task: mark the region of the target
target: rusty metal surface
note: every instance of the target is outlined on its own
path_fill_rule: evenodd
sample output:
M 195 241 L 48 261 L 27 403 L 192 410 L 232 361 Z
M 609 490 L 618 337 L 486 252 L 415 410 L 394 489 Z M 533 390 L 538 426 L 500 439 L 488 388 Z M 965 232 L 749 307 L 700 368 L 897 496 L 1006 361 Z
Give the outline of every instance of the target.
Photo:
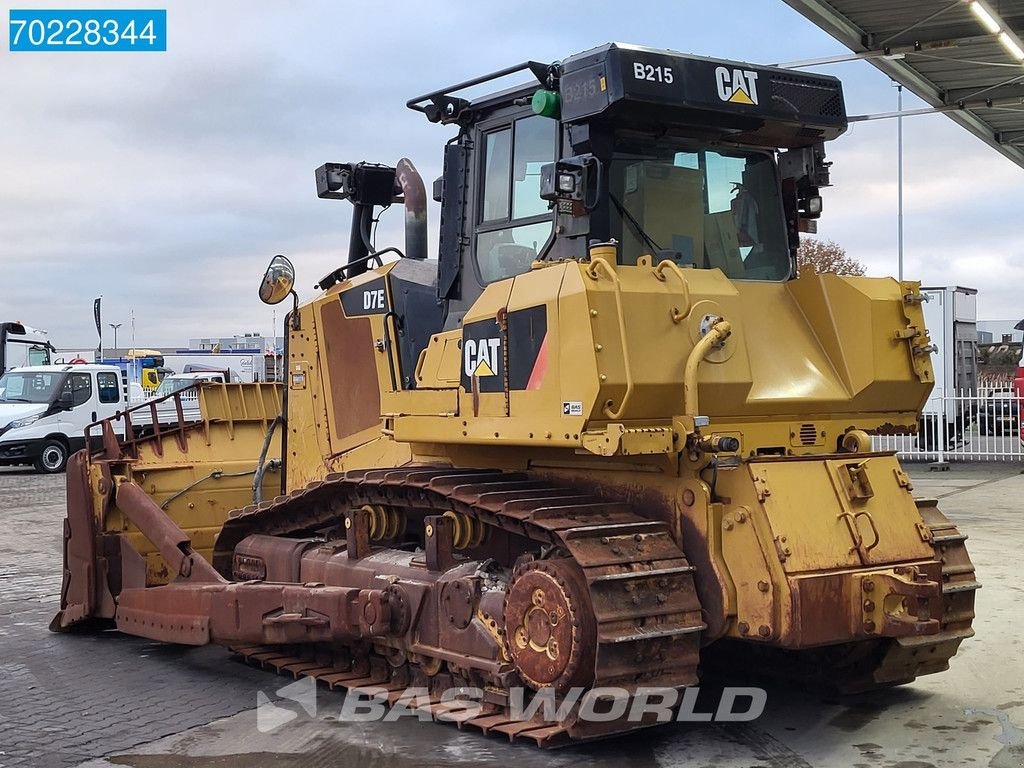
M 214 584 L 181 582 L 157 587 L 124 590 L 119 596 L 116 621 L 119 630 L 151 639 L 184 644 L 278 643 L 297 644 L 350 641 L 393 635 L 388 591 L 381 589 L 362 589 L 358 587 L 255 582 L 243 582 Z
M 500 698 L 482 701 L 480 707 L 462 705 L 456 700 L 442 699 L 442 691 L 453 682 L 452 677 L 443 673 L 425 676 L 422 666 L 404 664 L 397 667 L 378 656 L 363 657 L 351 656 L 344 650 L 248 645 L 237 645 L 229 649 L 250 664 L 298 679 L 311 677 L 332 690 L 345 690 L 377 699 L 389 705 L 397 704 L 406 692 L 406 686 L 426 687 L 429 691 L 429 702 L 412 706 L 414 710 L 424 709 L 437 722 L 453 724 L 460 729 L 475 729 L 487 734 L 550 748 L 621 734 L 656 725 L 649 717 L 637 723 L 620 720 L 586 723 L 576 720 L 578 705 L 573 707 L 564 721 L 553 723 L 536 716 L 528 720 L 516 719 Z
M 484 702 L 480 710 L 461 707 L 454 701 L 442 701 L 440 684 L 452 682 L 443 675 L 424 677 L 423 672 L 410 664 L 396 668 L 378 657 L 371 659 L 356 659 L 341 653 L 268 646 L 236 646 L 229 649 L 251 664 L 296 678 L 311 677 L 333 690 L 344 690 L 374 697 L 391 705 L 399 701 L 407 684 L 430 683 L 430 701 L 422 706 L 436 721 L 452 723 L 461 729 L 468 727 L 490 734 L 507 736 L 509 740 L 528 741 L 542 747 L 558 747 L 586 736 L 567 723 L 551 723 L 538 720 L 521 721 L 512 718 L 506 706 L 493 702 Z M 638 726 L 619 723 L 600 723 L 605 730 L 629 730 Z
M 67 515 L 64 521 L 63 550 L 63 570 L 60 609 L 51 622 L 50 629 L 54 631 L 64 631 L 92 615 L 96 585 L 95 567 L 97 561 L 95 543 L 96 537 L 88 477 L 88 461 L 85 452 L 77 452 L 69 459 L 66 470 Z
M 920 676 L 947 670 L 962 641 L 973 636 L 975 593 L 980 587 L 964 543 L 967 537 L 939 511 L 935 500 L 915 499 L 925 523 L 922 533 L 935 552 L 935 561 L 922 566 L 929 580 L 937 580 L 941 586 L 941 605 L 935 605 L 928 593 L 928 619 L 937 619 L 938 627 L 929 627 L 928 633 L 904 631 L 901 636 L 880 637 L 796 651 L 731 641 L 721 641 L 704 649 L 704 660 L 710 668 L 729 673 L 741 672 L 754 676 L 819 685 L 843 694 L 856 694 L 908 683 Z M 846 624 L 850 618 L 837 614 L 823 619 L 814 631 L 827 634 L 838 622 Z M 807 634 L 807 641 L 830 641 L 832 636 Z M 847 597 L 835 592 L 834 605 L 844 605 Z M 839 584 L 841 577 L 835 577 L 824 583 Z M 868 595 L 881 591 L 881 585 L 876 584 Z M 827 596 L 827 587 L 821 595 Z
M 297 583 L 187 583 L 121 591 L 116 619 L 121 631 L 179 643 L 284 644 L 291 664 L 319 670 L 336 683 L 352 671 L 375 670 L 374 682 L 401 687 L 413 679 L 427 678 L 431 686 L 474 685 L 488 688 L 495 702 L 482 727 L 550 746 L 563 738 L 582 740 L 643 727 L 645 723 L 585 723 L 577 720 L 578 703 L 557 723 L 511 721 L 507 707 L 508 688 L 523 683 L 563 690 L 571 686 L 682 686 L 695 684 L 703 622 L 690 567 L 665 523 L 644 518 L 625 505 L 501 471 L 414 467 L 401 470 L 365 471 L 331 476 L 289 496 L 242 510 L 227 522 L 215 549 L 218 566 L 238 575 L 298 573 Z M 368 544 L 366 508 L 374 505 L 423 515 L 426 552 L 420 555 Z M 460 537 L 460 542 L 504 552 L 499 569 L 454 552 L 455 521 L 464 527 L 473 520 L 494 535 Z M 288 545 L 272 537 L 341 526 L 359 551 L 349 552 L 344 540 L 292 540 Z M 309 654 L 323 653 L 324 644 L 331 645 L 331 660 L 311 665 Z M 177 551 L 189 549 L 173 533 L 157 530 Z M 501 532 L 530 546 L 513 546 Z
M 576 561 L 588 586 L 598 628 L 595 680 L 596 685 L 686 685 L 695 683 L 701 632 L 705 629 L 693 581 L 693 571 L 665 523 L 649 520 L 622 503 L 604 501 L 577 491 L 528 479 L 524 474 L 486 470 L 412 467 L 403 469 L 363 470 L 333 475 L 302 490 L 263 505 L 247 507 L 228 520 L 218 540 L 215 556 L 218 568 L 227 563 L 235 544 L 250 533 L 282 535 L 329 525 L 337 516 L 337 502 L 352 505 L 379 504 L 431 511 L 453 511 L 537 543 L 557 546 Z M 521 499 L 515 491 L 521 482 Z
M 102 430 L 102 445 L 98 450 L 80 452 L 70 459 L 67 474 L 67 514 L 64 526 L 63 581 L 61 607 L 50 626 L 55 631 L 62 631 L 88 619 L 111 620 L 115 614 L 115 596 L 124 588 L 171 580 L 184 570 L 207 579 L 219 578 L 199 554 L 212 548 L 213 534 L 229 511 L 251 499 L 250 483 L 245 474 L 247 461 L 255 465 L 267 426 L 280 412 L 280 387 L 267 384 L 234 384 L 200 389 L 199 398 L 203 420 L 163 429 L 154 424 L 152 434 L 136 436 L 131 426 L 132 409 L 88 426 L 85 433 Z M 114 499 L 117 485 L 134 478 L 146 485 L 145 493 L 136 494 L 129 489 L 122 497 L 137 519 L 162 546 L 162 552 L 130 520 Z M 220 435 L 228 435 L 236 455 L 227 457 L 221 453 L 211 462 L 211 444 L 225 444 Z M 206 485 L 186 503 L 181 490 L 216 478 L 216 485 Z M 120 438 L 113 427 L 119 420 L 127 423 L 127 438 Z M 190 540 L 196 552 L 184 553 L 176 545 Z M 165 497 L 160 509 L 155 507 L 154 498 Z M 153 400 L 138 408 L 149 408 Z
M 935 499 L 917 499 L 917 506 L 928 528 L 927 535 L 941 565 L 942 603 L 938 633 L 928 635 L 899 637 L 889 642 L 886 652 L 877 668 L 871 672 L 870 679 L 859 686 L 848 686 L 848 690 L 857 690 L 877 684 L 893 684 L 911 679 L 919 675 L 945 671 L 963 640 L 974 636 L 973 628 L 975 593 L 980 587 L 965 545 L 967 538 L 938 508 Z
M 232 577 L 236 580 L 262 580 L 276 582 L 299 582 L 301 578 L 300 569 L 301 556 L 307 550 L 317 545 L 318 540 L 313 538 L 296 539 L 255 535 L 245 539 L 236 547 L 233 560 Z
M 223 582 L 224 580 L 206 560 L 192 550 L 190 539 L 172 519 L 134 482 L 123 482 L 118 485 L 116 499 L 119 507 L 157 549 L 170 568 L 181 578 L 197 582 Z
M 332 397 L 329 406 L 333 422 L 332 442 L 341 441 L 380 422 L 381 402 L 376 365 L 374 341 L 370 322 L 366 317 L 345 318 L 340 300 L 335 299 L 322 305 L 320 312 L 323 330 L 324 360 L 331 386 L 336 392 L 345 392 L 344 397 Z
M 246 653 L 285 671 L 310 673 L 331 684 L 364 685 L 366 680 L 396 689 L 424 679 L 431 688 L 469 686 L 489 689 L 495 698 L 480 727 L 550 746 L 564 739 L 585 740 L 640 727 L 637 723 L 583 723 L 574 707 L 558 722 L 511 720 L 507 698 L 509 688 L 522 682 L 536 688 L 674 686 L 695 684 L 703 623 L 690 566 L 665 523 L 639 515 L 629 505 L 509 472 L 410 467 L 336 474 L 289 495 L 238 511 L 227 522 L 214 550 L 218 567 L 237 577 L 288 576 L 291 584 L 258 582 L 209 584 L 193 583 L 121 591 L 117 625 L 124 631 L 170 642 L 245 645 Z M 931 506 L 922 508 L 942 566 L 872 574 L 881 590 L 922 601 L 899 628 L 907 637 L 851 645 L 803 658 L 847 689 L 886 686 L 942 669 L 970 629 L 975 581 L 958 532 Z M 369 508 L 389 509 L 422 521 L 425 551 L 417 554 L 370 542 Z M 502 572 L 488 572 L 483 559 L 456 554 L 454 525 L 463 518 L 486 527 L 490 534 L 473 545 L 498 554 Z M 945 583 L 943 618 L 931 596 L 941 575 Z M 188 551 L 178 535 L 157 530 L 177 552 Z M 308 533 L 327 529 L 346 538 L 311 538 Z M 512 546 L 513 539 L 531 544 L 527 549 Z
M 509 639 L 508 648 L 518 672 L 528 684 L 537 689 L 549 686 L 562 693 L 575 685 L 591 686 L 594 682 L 594 651 L 597 645 L 596 623 L 586 584 L 578 567 L 570 560 L 550 560 L 527 564 L 515 574 L 505 600 L 504 620 Z

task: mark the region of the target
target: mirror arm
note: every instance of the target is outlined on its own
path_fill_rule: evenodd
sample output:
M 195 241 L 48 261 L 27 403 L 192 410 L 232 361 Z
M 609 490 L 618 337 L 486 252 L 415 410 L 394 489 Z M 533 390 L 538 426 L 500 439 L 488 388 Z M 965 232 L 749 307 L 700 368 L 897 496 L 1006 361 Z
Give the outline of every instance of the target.
M 301 319 L 299 311 L 299 298 L 296 291 L 294 290 L 289 292 L 293 299 L 293 308 L 289 314 L 288 323 L 293 331 L 297 331 L 301 330 Z
M 341 266 L 322 278 L 313 287 L 320 290 L 326 290 L 340 281 L 351 278 L 366 271 L 365 267 L 372 261 L 376 261 L 378 266 L 383 266 L 382 255 L 393 252 L 401 258 L 407 257 L 398 247 L 390 246 L 374 252 Z M 345 272 L 353 267 L 361 265 L 365 268 L 351 275 Z

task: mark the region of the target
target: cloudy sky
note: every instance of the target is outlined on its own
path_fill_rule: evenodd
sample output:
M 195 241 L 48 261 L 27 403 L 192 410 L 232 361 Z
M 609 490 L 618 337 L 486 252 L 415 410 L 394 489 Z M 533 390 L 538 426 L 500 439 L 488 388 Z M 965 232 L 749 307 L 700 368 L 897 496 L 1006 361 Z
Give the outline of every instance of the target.
M 123 346 L 133 311 L 138 346 L 183 346 L 190 337 L 272 330 L 272 312 L 256 299 L 257 283 L 271 254 L 287 253 L 297 265 L 299 293 L 309 297 L 316 279 L 344 261 L 350 207 L 316 198 L 312 170 L 325 161 L 394 161 L 410 156 L 428 183 L 440 173 L 441 148 L 452 132 L 403 107 L 408 97 L 529 58 L 551 61 L 611 39 L 768 64 L 846 52 L 841 46 L 778 0 L 629 2 L 625 5 L 564 1 L 468 4 L 455 2 L 288 2 L 167 0 L 167 53 L 18 53 L 0 50 L 0 315 L 48 330 L 59 347 L 95 345 L 91 299 L 104 295 L 104 322 L 125 322 L 118 339 Z M 980 288 L 980 317 L 1017 319 L 1023 316 L 1024 235 L 1019 222 L 1023 172 L 942 115 L 905 119 L 905 275 L 933 284 L 960 284 Z M 836 240 L 878 276 L 896 272 L 896 126 L 893 120 L 859 124 L 830 147 L 834 187 L 828 190 L 820 235 Z M 893 111 L 896 97 L 888 79 L 863 62 L 820 69 L 843 77 L 850 114 Z M 378 243 L 401 242 L 401 212 L 393 209 L 381 222 Z M 70 7 L 74 2 L 42 3 L 19 0 L 15 7 Z M 149 7 L 148 2 L 105 2 L 84 7 Z M 910 96 L 904 107 L 921 106 Z

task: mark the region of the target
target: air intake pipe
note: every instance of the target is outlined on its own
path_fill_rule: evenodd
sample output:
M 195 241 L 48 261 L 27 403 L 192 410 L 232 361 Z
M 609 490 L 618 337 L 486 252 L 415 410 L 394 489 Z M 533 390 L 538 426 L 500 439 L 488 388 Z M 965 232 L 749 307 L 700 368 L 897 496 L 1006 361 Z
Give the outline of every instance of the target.
M 401 188 L 405 207 L 405 254 L 407 258 L 423 260 L 427 258 L 427 201 L 424 183 L 421 176 L 409 159 L 403 157 L 396 166 L 397 180 Z

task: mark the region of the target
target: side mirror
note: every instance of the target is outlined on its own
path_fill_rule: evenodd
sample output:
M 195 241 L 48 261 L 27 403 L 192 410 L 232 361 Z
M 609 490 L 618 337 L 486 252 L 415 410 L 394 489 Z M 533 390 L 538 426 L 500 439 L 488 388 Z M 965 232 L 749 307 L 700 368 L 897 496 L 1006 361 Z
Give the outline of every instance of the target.
M 72 410 L 74 406 L 74 394 L 69 391 L 62 391 L 58 399 L 58 406 L 64 411 Z
M 294 267 L 288 258 L 282 255 L 275 255 L 271 261 L 266 271 L 259 289 L 259 297 L 262 302 L 269 305 L 276 305 L 285 299 L 293 290 L 295 274 Z

